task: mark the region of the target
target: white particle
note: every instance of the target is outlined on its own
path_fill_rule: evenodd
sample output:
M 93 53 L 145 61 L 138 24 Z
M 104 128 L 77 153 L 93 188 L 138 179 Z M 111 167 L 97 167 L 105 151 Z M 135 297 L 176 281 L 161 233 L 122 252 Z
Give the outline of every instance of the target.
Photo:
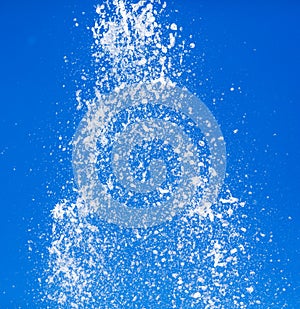
M 202 297 L 201 296 L 200 292 L 195 292 L 197 293 L 192 294 L 192 298 L 196 298 L 195 299 Z
M 176 31 L 177 29 L 177 25 L 174 23 L 172 23 L 170 27 L 171 30 Z
M 237 249 L 235 248 L 231 249 L 230 252 L 231 254 L 235 254 L 237 251 Z

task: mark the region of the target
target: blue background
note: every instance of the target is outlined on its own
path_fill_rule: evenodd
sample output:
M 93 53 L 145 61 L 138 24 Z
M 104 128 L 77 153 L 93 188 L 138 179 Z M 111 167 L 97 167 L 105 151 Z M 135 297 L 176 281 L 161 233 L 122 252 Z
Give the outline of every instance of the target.
M 247 201 L 262 230 L 273 232 L 274 241 L 270 254 L 280 260 L 276 267 L 283 270 L 293 287 L 281 296 L 290 308 L 300 308 L 300 215 L 299 204 L 300 175 L 299 74 L 300 36 L 300 3 L 296 1 L 252 1 L 246 4 L 241 1 L 186 1 L 169 1 L 168 9 L 177 8 L 180 12 L 167 18 L 184 27 L 184 35 L 193 34 L 196 47 L 187 61 L 187 65 L 198 58 L 198 65 L 193 67 L 196 76 L 187 86 L 199 96 L 213 112 L 221 126 L 227 143 L 228 153 L 228 181 L 235 195 Z M 91 35 L 82 25 L 93 25 L 94 1 L 73 1 L 71 5 L 64 1 L 9 1 L 0 3 L 0 27 L 1 31 L 0 68 L 1 109 L 0 126 L 0 197 L 1 205 L 0 228 L 0 308 L 39 308 L 31 302 L 37 295 L 38 285 L 35 281 L 35 271 L 43 269 L 39 263 L 41 254 L 46 252 L 47 235 L 50 231 L 50 211 L 56 202 L 66 194 L 60 188 L 72 176 L 70 152 L 62 153 L 58 148 L 60 134 L 66 146 L 71 139 L 76 125 L 82 115 L 76 112 L 75 94 L 76 84 L 81 68 L 89 65 Z M 73 18 L 78 18 L 80 27 L 75 28 Z M 64 54 L 72 60 L 67 64 L 63 61 Z M 28 244 L 28 239 L 33 241 L 31 254 Z M 234 129 L 239 129 L 238 134 L 233 134 Z M 237 89 L 231 93 L 230 87 Z M 213 104 L 214 97 L 218 103 Z

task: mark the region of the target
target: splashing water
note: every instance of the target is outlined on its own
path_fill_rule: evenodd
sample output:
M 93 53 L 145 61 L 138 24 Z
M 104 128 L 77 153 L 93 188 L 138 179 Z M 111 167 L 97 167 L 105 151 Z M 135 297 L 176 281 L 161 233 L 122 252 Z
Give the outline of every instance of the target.
M 106 90 L 110 91 L 115 89 L 115 87 L 122 87 L 122 83 L 129 84 L 143 82 L 147 82 L 159 79 L 163 82 L 166 75 L 177 76 L 181 74 L 179 67 L 173 65 L 174 60 L 182 62 L 184 50 L 177 53 L 180 44 L 176 44 L 176 40 L 179 35 L 177 32 L 177 24 L 172 24 L 169 28 L 169 32 L 165 40 L 162 34 L 164 30 L 162 25 L 157 21 L 166 4 L 159 1 L 140 1 L 134 4 L 128 4 L 123 1 L 112 1 L 112 3 L 108 2 L 96 8 L 99 18 L 92 29 L 94 40 L 94 45 L 92 46 L 93 56 L 98 67 L 96 77 L 96 84 L 102 93 Z
M 97 18 L 92 29 L 94 40 L 92 51 L 96 76 L 95 85 L 95 97 L 91 100 L 80 100 L 79 110 L 85 102 L 87 113 L 78 128 L 73 141 L 73 164 L 77 194 L 58 203 L 52 211 L 53 222 L 48 267 L 45 273 L 47 287 L 44 300 L 50 307 L 59 308 L 163 308 L 258 308 L 261 302 L 256 290 L 257 274 L 249 262 L 249 253 L 245 235 L 247 231 L 242 222 L 244 203 L 232 196 L 228 188 L 221 188 L 225 173 L 226 158 L 224 140 L 216 121 L 204 104 L 185 89 L 180 89 L 172 81 L 183 74 L 183 55 L 189 52 L 180 36 L 180 30 L 175 23 L 167 26 L 159 23 L 159 17 L 167 5 L 158 1 L 140 1 L 136 3 L 128 3 L 121 0 L 112 0 L 96 7 Z

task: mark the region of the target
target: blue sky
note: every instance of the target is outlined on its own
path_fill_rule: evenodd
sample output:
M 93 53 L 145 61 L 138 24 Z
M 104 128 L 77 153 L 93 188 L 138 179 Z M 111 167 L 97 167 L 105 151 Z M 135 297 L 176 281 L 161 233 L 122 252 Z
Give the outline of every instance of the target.
M 291 309 L 300 304 L 300 213 L 299 207 L 300 175 L 300 91 L 299 82 L 300 60 L 300 29 L 299 25 L 300 5 L 298 1 L 256 1 L 246 4 L 240 1 L 197 1 L 188 0 L 184 1 L 169 1 L 169 8 L 178 8 L 179 12 L 168 17 L 184 27 L 184 35 L 192 34 L 196 47 L 186 63 L 192 65 L 193 59 L 199 59 L 194 78 L 187 86 L 205 102 L 218 120 L 227 143 L 229 181 L 235 194 L 251 204 L 251 215 L 256 216 L 260 226 L 274 235 L 273 254 L 283 261 L 275 267 L 283 268 L 295 290 L 281 296 Z M 1 84 L 0 149 L 0 197 L 2 214 L 0 218 L 0 308 L 32 308 L 30 304 L 37 288 L 32 270 L 37 268 L 38 255 L 28 252 L 28 240 L 34 240 L 33 251 L 45 252 L 44 243 L 36 236 L 49 233 L 49 213 L 55 203 L 64 196 L 61 187 L 72 175 L 69 153 L 61 154 L 57 149 L 59 135 L 64 135 L 66 143 L 71 140 L 74 130 L 74 126 L 82 116 L 76 112 L 75 81 L 82 66 L 88 66 L 89 48 L 92 39 L 83 27 L 75 28 L 73 18 L 78 18 L 80 24 L 93 24 L 93 12 L 96 1 L 73 1 L 70 5 L 65 1 L 17 1 L 0 4 L 1 47 L 0 52 Z M 64 64 L 64 54 L 73 59 L 74 64 Z M 88 12 L 82 17 L 81 11 Z

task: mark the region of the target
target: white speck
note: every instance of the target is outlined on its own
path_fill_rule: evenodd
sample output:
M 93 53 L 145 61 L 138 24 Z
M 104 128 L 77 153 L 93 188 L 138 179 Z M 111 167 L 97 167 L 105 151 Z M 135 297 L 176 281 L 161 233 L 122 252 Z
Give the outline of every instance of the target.
M 170 27 L 171 30 L 176 31 L 177 29 L 177 25 L 174 23 L 172 23 Z
M 98 5 L 96 8 L 96 13 L 99 14 L 100 14 L 102 9 L 103 9 L 103 6 Z
M 161 194 L 165 194 L 169 193 L 169 190 L 164 189 L 160 188 L 157 189 L 159 190 Z
M 202 183 L 202 181 L 200 177 L 198 176 L 193 177 L 191 178 L 192 182 L 193 185 L 196 186 L 200 186 Z
M 233 87 L 231 87 L 230 90 L 232 92 L 236 89 Z
M 247 292 L 251 294 L 254 290 L 255 289 L 251 286 L 247 288 L 246 287 Z
M 173 48 L 175 45 L 175 41 L 176 43 L 175 37 L 173 33 L 170 33 L 169 36 L 170 42 L 168 46 L 169 49 Z
M 138 65 L 142 66 L 146 64 L 146 62 L 147 62 L 145 58 L 142 58 L 138 63 Z
M 224 198 L 220 198 L 220 202 L 224 204 L 233 204 L 238 202 L 239 201 L 238 198 L 232 197 L 226 199 Z
M 163 53 L 167 53 L 168 50 L 167 47 L 166 47 L 162 45 L 161 50 Z M 165 61 L 161 61 L 162 63 Z M 161 60 L 163 59 L 162 57 Z
M 234 254 L 238 251 L 236 250 L 238 249 L 235 248 L 231 249 L 230 253 L 233 254 Z
M 195 299 L 202 297 L 201 296 L 200 292 L 195 292 L 197 293 L 192 294 L 192 298 L 196 298 Z
M 232 216 L 233 212 L 233 211 L 230 207 L 227 211 L 228 215 L 231 216 Z
M 238 129 L 236 129 L 232 132 L 235 134 L 238 133 Z

